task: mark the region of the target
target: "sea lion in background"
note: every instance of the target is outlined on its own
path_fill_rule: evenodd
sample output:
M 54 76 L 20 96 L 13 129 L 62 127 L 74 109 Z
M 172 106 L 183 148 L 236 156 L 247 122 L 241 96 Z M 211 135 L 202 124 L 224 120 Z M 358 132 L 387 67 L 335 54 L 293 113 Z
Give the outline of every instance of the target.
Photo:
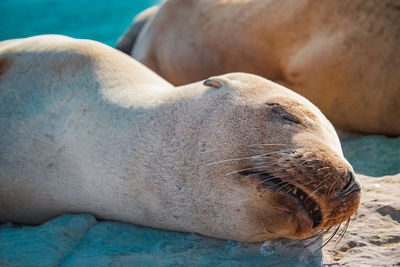
M 131 24 L 126 31 L 119 39 L 117 42 L 116 50 L 117 49 L 127 54 L 130 54 L 132 48 L 139 34 L 143 27 L 152 16 L 158 11 L 159 7 L 157 6 L 153 6 L 143 11 L 138 15 L 135 17 Z
M 197 233 L 218 238 L 254 242 L 282 237 L 303 238 L 318 230 L 329 228 L 349 219 L 359 206 L 360 188 L 351 166 L 344 158 L 336 132 L 329 122 L 316 107 L 303 97 L 281 86 L 255 75 L 240 73 L 227 74 L 180 87 L 174 87 L 141 64 L 119 51 L 97 42 L 58 36 L 39 36 L 8 43 L 0 49 L 0 62 L 8 62 L 0 78 L 0 220 L 29 224 L 36 224 L 64 213 L 90 212 L 99 218 L 132 223 L 163 229 Z
M 180 85 L 199 80 L 214 75 L 238 71 L 257 74 L 282 84 L 304 96 L 319 107 L 322 111 L 338 129 L 370 134 L 400 135 L 400 3 L 395 0 L 312 1 L 308 0 L 267 0 L 263 1 L 247 0 L 168 0 L 162 5 L 157 13 L 146 23 L 130 53 L 135 58 L 175 85 Z

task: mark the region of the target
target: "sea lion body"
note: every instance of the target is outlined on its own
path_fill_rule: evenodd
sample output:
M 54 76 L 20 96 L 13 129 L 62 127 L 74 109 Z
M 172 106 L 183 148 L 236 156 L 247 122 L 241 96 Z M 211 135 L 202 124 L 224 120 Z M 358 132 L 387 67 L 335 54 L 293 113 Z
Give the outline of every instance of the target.
M 118 39 L 116 49 L 117 49 L 129 55 L 140 33 L 144 26 L 149 20 L 152 17 L 156 14 L 159 8 L 158 6 L 153 6 L 143 11 L 134 18 L 131 24 L 123 35 Z
M 335 126 L 343 130 L 371 134 L 400 135 L 400 36 L 400 8 L 396 0 L 375 1 L 371 0 L 340 1 L 278 0 L 257 1 L 237 0 L 218 1 L 210 0 L 168 0 L 162 4 L 159 10 L 142 29 L 131 51 L 132 56 L 175 85 L 180 85 L 206 78 L 213 75 L 239 71 L 257 74 L 279 83 L 301 94 L 318 106 Z
M 66 212 L 73 213 L 89 212 L 100 218 L 133 223 L 157 228 L 198 233 L 219 238 L 254 242 L 281 237 L 304 238 L 316 230 L 328 228 L 349 218 L 358 207 L 360 195 L 359 186 L 350 165 L 343 157 L 339 141 L 333 127 L 317 108 L 304 98 L 289 90 L 255 75 L 236 73 L 211 78 L 203 84 L 199 82 L 180 87 L 173 87 L 144 66 L 118 51 L 94 41 L 80 40 L 59 36 L 38 36 L 8 43 L 0 48 L 0 62 L 8 62 L 0 78 L 0 221 L 36 224 Z M 313 202 L 302 202 L 285 190 L 306 193 Z M 281 184 L 270 179 L 281 179 Z

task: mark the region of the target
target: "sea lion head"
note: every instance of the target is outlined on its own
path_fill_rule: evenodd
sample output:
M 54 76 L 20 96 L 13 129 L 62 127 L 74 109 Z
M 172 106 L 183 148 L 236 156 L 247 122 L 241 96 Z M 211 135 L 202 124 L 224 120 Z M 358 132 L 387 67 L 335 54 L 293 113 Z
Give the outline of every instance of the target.
M 235 73 L 207 79 L 203 84 L 213 90 L 222 90 L 221 112 L 228 115 L 220 116 L 217 138 L 208 138 L 210 146 L 204 150 L 210 161 L 208 166 L 218 173 L 224 172 L 231 183 L 241 188 L 247 204 L 241 204 L 245 211 L 238 209 L 237 216 L 241 217 L 244 224 L 252 225 L 243 234 L 235 239 L 254 242 L 283 237 L 297 239 L 303 239 L 320 230 L 326 230 L 349 219 L 357 210 L 360 200 L 360 184 L 349 162 L 344 158 L 339 139 L 333 127 L 319 109 L 306 99 L 288 89 L 255 75 Z M 216 148 L 215 144 L 220 144 L 221 149 Z M 234 202 L 226 205 L 235 206 Z

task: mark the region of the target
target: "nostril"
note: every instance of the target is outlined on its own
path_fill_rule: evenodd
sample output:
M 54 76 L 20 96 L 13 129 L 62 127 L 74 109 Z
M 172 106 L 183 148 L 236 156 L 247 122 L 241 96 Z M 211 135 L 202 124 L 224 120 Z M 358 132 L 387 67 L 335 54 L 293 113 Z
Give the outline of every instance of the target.
M 352 170 L 348 170 L 346 179 L 347 183 L 347 184 L 346 186 L 350 184 L 354 181 L 355 181 L 355 176 Z
M 347 181 L 346 185 L 343 189 L 340 195 L 343 196 L 345 196 L 355 191 L 360 191 L 360 186 L 356 181 L 354 172 L 352 170 L 348 170 L 346 180 Z

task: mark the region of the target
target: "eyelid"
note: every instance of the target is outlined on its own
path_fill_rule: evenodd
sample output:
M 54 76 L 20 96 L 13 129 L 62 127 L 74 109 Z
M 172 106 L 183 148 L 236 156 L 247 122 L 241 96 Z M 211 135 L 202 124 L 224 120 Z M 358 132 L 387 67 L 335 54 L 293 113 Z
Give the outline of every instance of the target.
M 266 107 L 276 114 L 281 118 L 297 124 L 302 125 L 302 124 L 298 118 L 298 117 L 286 111 L 284 107 L 277 103 L 266 103 L 265 106 Z
M 266 103 L 265 106 L 267 108 L 273 108 L 277 106 L 281 106 L 279 104 L 275 103 Z
M 280 114 L 283 118 L 297 124 L 301 124 L 299 120 L 295 115 L 288 113 L 284 114 Z

